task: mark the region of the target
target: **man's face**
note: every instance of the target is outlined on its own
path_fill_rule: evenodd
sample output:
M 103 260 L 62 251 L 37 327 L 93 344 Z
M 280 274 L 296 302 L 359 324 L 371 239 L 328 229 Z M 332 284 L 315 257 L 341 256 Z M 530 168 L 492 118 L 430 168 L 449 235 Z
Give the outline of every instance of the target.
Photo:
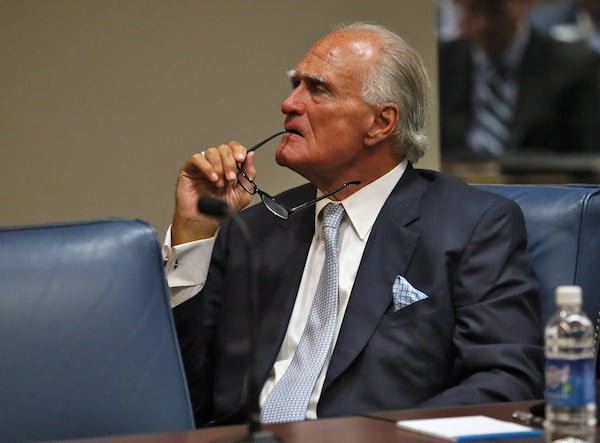
M 294 170 L 315 183 L 335 183 L 334 177 L 344 177 L 340 180 L 352 180 L 358 177 L 345 177 L 355 167 L 364 148 L 364 136 L 373 121 L 374 109 L 361 99 L 362 83 L 376 57 L 376 42 L 373 34 L 354 31 L 343 31 L 330 34 L 319 41 L 310 49 L 291 74 L 292 91 L 280 108 L 285 115 L 285 129 L 290 132 L 284 134 L 276 155 L 277 162 Z
M 491 56 L 496 56 L 507 48 L 516 34 L 527 9 L 531 6 L 530 0 L 457 0 L 457 4 L 461 7 L 462 13 L 460 24 L 461 29 L 465 36 L 470 39 L 485 52 Z

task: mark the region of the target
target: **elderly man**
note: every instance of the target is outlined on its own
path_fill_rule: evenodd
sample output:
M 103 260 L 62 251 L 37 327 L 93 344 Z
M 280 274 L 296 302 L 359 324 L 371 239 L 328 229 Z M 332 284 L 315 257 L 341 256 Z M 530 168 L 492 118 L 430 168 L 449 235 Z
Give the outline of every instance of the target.
M 299 173 L 311 182 L 274 197 L 262 194 L 263 203 L 240 212 L 255 237 L 251 263 L 255 278 L 247 279 L 248 260 L 242 234 L 236 225 L 196 211 L 197 200 L 204 195 L 220 198 L 237 212 L 247 205 L 255 188 L 254 154 L 237 142 L 211 147 L 185 161 L 179 174 L 173 223 L 167 238 L 167 272 L 173 295 L 174 312 L 198 425 L 238 422 L 244 420 L 249 360 L 254 357 L 264 422 L 282 422 L 394 409 L 541 398 L 542 342 L 538 314 L 537 285 L 528 260 L 523 217 L 516 203 L 475 189 L 433 171 L 413 169 L 413 163 L 424 154 L 427 140 L 423 133 L 429 83 L 420 58 L 399 36 L 378 25 L 356 24 L 337 29 L 314 44 L 291 73 L 292 92 L 282 103 L 285 131 L 275 155 L 278 163 Z M 248 305 L 253 280 L 257 282 L 256 352 L 250 356 Z

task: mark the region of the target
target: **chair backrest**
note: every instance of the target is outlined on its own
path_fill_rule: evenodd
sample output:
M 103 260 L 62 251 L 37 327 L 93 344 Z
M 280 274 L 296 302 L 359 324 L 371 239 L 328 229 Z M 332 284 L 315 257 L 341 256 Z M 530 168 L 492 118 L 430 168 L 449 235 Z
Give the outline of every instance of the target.
M 555 186 L 551 185 L 475 185 L 480 188 L 503 195 L 516 201 L 520 206 L 524 214 L 528 235 L 529 250 L 534 268 L 540 283 L 541 318 L 544 325 L 555 309 L 555 288 L 560 285 L 578 285 L 582 287 L 584 301 L 582 307 L 592 321 L 597 317 L 600 310 L 600 186 L 572 185 Z
M 595 352 L 595 356 L 596 382 L 596 394 L 597 402 L 600 402 L 600 340 L 598 336 L 600 329 L 600 311 L 599 311 L 596 318 L 595 331 L 594 339 L 596 347 Z M 597 413 L 599 416 L 598 418 L 600 419 L 600 408 L 598 408 Z
M 97 221 L 0 229 L 0 441 L 21 442 L 81 438 L 128 434 L 194 429 L 189 397 L 167 296 L 159 244 L 154 229 L 143 221 L 114 219 Z

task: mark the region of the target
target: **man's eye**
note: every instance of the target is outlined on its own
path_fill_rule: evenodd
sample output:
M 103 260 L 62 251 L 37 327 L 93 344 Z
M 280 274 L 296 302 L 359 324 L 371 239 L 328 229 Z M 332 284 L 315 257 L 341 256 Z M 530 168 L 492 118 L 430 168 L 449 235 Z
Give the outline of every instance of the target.
M 310 91 L 315 94 L 322 94 L 327 92 L 327 89 L 325 85 L 321 83 L 311 83 L 309 87 Z

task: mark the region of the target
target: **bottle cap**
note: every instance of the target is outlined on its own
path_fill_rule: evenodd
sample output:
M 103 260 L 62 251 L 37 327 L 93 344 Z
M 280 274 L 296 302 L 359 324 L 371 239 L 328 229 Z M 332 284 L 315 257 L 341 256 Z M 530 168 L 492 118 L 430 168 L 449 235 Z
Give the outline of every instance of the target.
M 559 305 L 581 305 L 582 301 L 582 292 L 581 287 L 573 285 L 568 286 L 566 285 L 564 286 L 558 286 L 556 289 L 556 303 Z

